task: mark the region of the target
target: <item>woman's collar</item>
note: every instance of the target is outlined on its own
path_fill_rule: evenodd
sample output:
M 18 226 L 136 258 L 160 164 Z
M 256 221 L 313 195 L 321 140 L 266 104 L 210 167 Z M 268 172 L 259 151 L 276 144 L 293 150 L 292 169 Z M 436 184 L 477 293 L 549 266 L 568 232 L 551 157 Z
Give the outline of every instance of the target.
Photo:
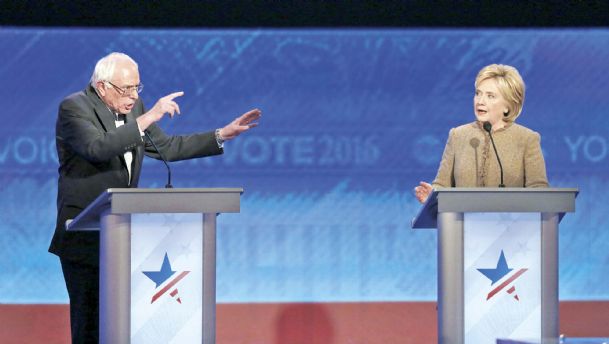
M 492 131 L 493 133 L 498 132 L 504 131 L 505 130 L 512 126 L 513 122 L 503 122 L 504 124 L 505 125 L 501 128 Z M 478 127 L 479 129 L 484 131 L 483 124 L 483 122 L 477 120 L 477 121 L 474 122 L 474 125 Z

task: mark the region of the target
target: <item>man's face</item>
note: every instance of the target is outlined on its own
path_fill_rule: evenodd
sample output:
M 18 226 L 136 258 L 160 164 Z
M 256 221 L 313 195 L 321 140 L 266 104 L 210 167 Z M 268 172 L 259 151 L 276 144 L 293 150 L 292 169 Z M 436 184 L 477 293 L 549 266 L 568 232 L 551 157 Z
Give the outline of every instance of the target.
M 135 89 L 140 82 L 138 69 L 135 65 L 127 61 L 119 61 L 116 65 L 113 77 L 107 81 L 99 81 L 97 84 L 97 89 L 102 100 L 111 110 L 121 114 L 125 114 L 130 113 L 139 95 Z

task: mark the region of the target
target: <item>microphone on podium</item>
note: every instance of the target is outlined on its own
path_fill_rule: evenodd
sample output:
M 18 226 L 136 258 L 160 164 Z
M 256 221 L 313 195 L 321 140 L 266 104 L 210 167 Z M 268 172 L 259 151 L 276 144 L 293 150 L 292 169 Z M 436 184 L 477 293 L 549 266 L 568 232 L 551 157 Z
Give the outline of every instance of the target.
M 173 188 L 172 184 L 171 183 L 171 171 L 169 165 L 164 157 L 152 139 L 147 130 L 144 130 L 144 133 L 147 138 L 159 155 L 159 156 L 165 165 L 167 169 L 168 173 L 167 183 L 164 188 Z
M 491 131 L 492 127 L 492 126 L 488 121 L 484 121 L 486 122 L 483 122 L 483 126 L 484 130 L 488 132 L 491 142 L 495 152 L 496 158 L 497 158 L 500 170 L 500 182 L 499 187 L 505 187 L 504 183 L 503 174 L 503 170 L 501 162 L 494 142 Z

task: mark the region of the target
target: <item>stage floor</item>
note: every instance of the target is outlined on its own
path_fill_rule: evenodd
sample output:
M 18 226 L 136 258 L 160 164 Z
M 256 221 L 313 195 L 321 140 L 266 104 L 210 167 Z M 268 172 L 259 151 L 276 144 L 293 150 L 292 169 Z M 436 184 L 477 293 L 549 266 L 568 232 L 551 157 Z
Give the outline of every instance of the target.
M 328 344 L 355 343 L 378 344 L 408 344 L 433 343 L 437 342 L 436 329 L 436 302 L 390 302 L 386 303 L 265 303 L 235 304 L 217 304 L 217 344 L 257 343 L 280 344 Z M 69 314 L 67 305 L 24 305 L 2 304 L 0 308 L 0 337 L 3 343 L 36 343 L 59 344 L 69 343 Z M 565 335 L 564 344 L 587 344 L 609 342 L 609 301 L 599 301 L 577 302 L 565 301 L 560 303 L 560 332 Z

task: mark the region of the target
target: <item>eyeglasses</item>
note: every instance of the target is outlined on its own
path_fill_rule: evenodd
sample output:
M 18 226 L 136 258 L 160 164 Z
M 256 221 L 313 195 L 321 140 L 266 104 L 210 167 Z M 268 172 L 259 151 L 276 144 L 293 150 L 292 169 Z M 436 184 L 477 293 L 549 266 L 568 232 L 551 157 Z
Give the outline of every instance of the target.
M 143 90 L 144 85 L 140 83 L 141 84 L 130 86 L 128 86 L 124 88 L 119 87 L 115 85 L 111 82 L 109 81 L 104 81 L 109 84 L 122 96 L 129 95 L 133 93 L 135 90 L 138 94 L 142 92 Z

